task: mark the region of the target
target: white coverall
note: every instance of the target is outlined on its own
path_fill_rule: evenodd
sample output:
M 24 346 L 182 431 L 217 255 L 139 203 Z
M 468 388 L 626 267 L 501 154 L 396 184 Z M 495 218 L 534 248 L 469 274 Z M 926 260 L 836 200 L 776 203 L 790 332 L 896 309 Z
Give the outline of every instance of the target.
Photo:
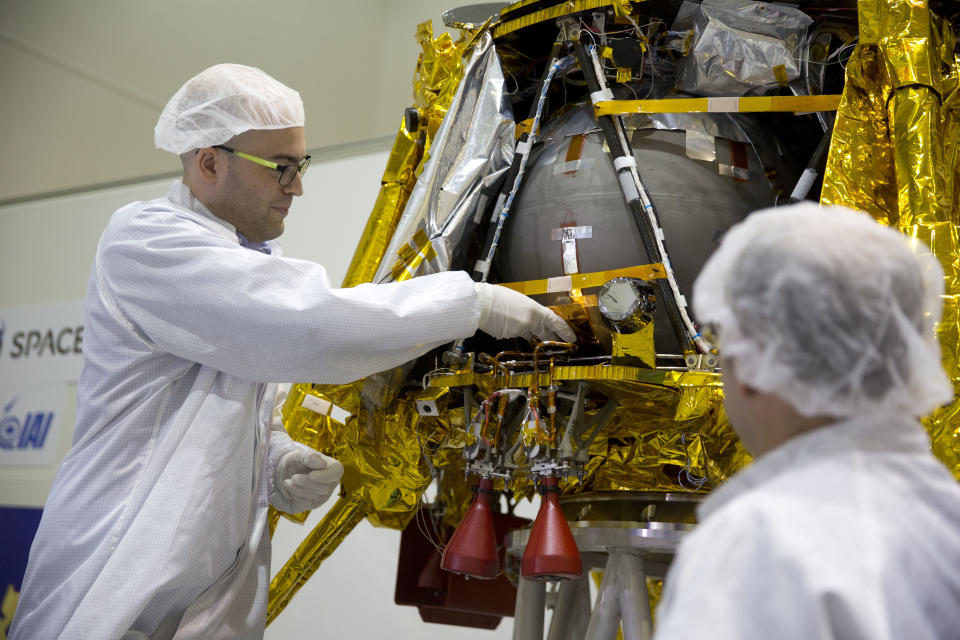
M 930 452 L 927 434 L 910 418 L 889 418 L 881 425 L 859 417 L 795 437 L 761 457 L 710 495 L 697 509 L 700 523 L 682 543 L 667 577 L 657 616 L 656 640 L 707 638 L 714 640 L 905 640 L 955 640 L 960 634 L 960 485 Z
M 274 466 L 282 454 L 297 446 L 283 431 L 269 429 L 275 387 L 263 381 L 346 382 L 399 365 L 440 344 L 474 334 L 479 317 L 473 280 L 462 273 L 441 273 L 390 285 L 332 289 L 324 269 L 315 263 L 266 254 L 240 246 L 235 228 L 212 215 L 178 180 L 165 198 L 130 205 L 115 212 L 98 245 L 86 299 L 84 355 L 73 447 L 59 468 L 33 546 L 10 638 L 17 640 L 156 638 L 262 638 L 269 581 L 268 503 L 290 512 L 304 509 L 286 501 L 274 484 Z

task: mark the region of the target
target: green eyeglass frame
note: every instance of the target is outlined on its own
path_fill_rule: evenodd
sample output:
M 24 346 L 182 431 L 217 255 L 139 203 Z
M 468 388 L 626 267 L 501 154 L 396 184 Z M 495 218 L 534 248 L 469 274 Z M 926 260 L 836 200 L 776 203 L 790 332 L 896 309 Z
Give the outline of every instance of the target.
M 279 182 L 281 186 L 286 186 L 290 184 L 297 175 L 303 176 L 310 164 L 311 156 L 307 155 L 297 164 L 282 165 L 265 159 L 238 151 L 223 145 L 213 145 L 213 148 L 220 149 L 247 160 L 274 170 L 279 171 Z

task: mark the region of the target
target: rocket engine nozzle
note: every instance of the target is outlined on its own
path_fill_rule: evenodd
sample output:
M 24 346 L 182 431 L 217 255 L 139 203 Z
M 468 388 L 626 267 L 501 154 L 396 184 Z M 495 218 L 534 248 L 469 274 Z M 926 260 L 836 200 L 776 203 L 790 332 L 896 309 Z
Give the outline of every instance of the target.
M 499 571 L 499 556 L 491 507 L 491 497 L 494 493 L 493 488 L 493 479 L 481 477 L 476 488 L 476 497 L 443 551 L 441 562 L 441 568 L 455 573 L 482 579 L 495 579 Z
M 555 581 L 571 579 L 582 575 L 582 566 L 581 557 L 570 528 L 559 504 L 559 492 L 557 477 L 548 476 L 543 478 L 543 495 L 540 509 L 536 518 L 521 561 L 521 576 L 529 580 L 540 581 Z

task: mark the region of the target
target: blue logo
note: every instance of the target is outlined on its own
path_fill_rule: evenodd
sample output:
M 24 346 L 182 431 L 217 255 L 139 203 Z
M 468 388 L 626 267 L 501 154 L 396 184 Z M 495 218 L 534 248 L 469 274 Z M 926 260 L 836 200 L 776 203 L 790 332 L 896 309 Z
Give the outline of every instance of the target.
M 19 397 L 15 397 L 5 406 L 2 418 L 0 418 L 0 449 L 12 450 L 17 449 L 42 449 L 54 417 L 54 412 L 28 412 L 22 420 L 11 412 Z

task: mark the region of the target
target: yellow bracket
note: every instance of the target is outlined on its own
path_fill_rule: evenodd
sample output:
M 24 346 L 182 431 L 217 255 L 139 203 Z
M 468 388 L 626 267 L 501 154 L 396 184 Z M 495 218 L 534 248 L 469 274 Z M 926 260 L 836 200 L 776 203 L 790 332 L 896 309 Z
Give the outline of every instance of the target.
M 651 100 L 624 100 L 602 101 L 596 103 L 594 109 L 596 117 L 604 116 L 655 113 L 682 113 L 705 112 L 713 113 L 748 112 L 788 112 L 803 113 L 819 111 L 835 111 L 839 106 L 840 94 L 803 96 L 724 97 L 708 98 L 682 98 Z
M 550 293 L 556 293 L 599 286 L 616 277 L 631 277 L 646 280 L 665 278 L 666 274 L 663 264 L 656 263 L 614 270 L 588 273 L 574 274 L 538 280 L 507 283 L 500 283 L 500 285 L 527 295 L 536 295 Z

